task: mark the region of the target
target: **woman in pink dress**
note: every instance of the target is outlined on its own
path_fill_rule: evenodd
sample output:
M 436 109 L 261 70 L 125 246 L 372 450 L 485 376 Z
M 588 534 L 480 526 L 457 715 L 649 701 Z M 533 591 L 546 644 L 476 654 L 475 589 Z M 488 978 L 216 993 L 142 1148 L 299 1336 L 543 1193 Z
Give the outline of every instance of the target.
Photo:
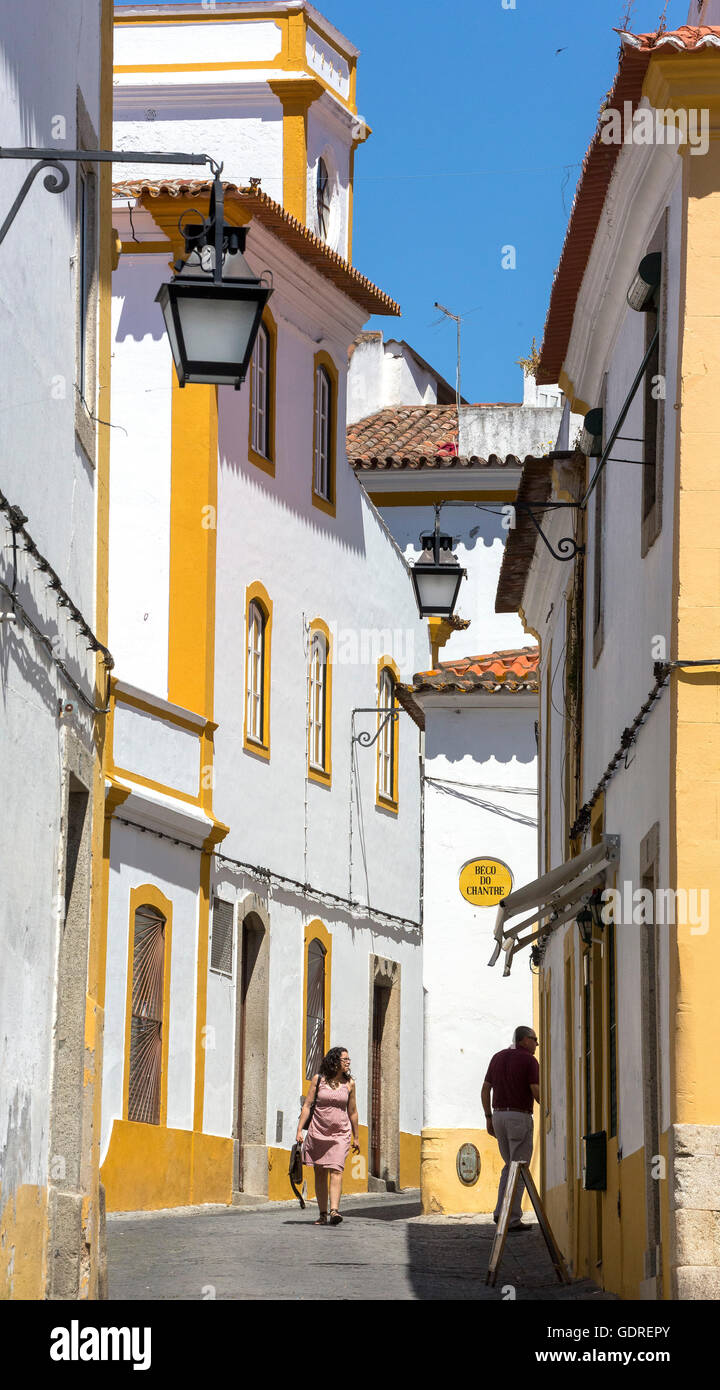
M 303 1163 L 314 1167 L 316 1195 L 320 1213 L 316 1225 L 328 1224 L 328 1178 L 330 1191 L 330 1225 L 338 1225 L 342 1220 L 339 1209 L 344 1166 L 352 1143 L 353 1153 L 359 1153 L 358 1118 L 354 1081 L 351 1076 L 349 1055 L 345 1048 L 335 1047 L 330 1050 L 323 1059 L 319 1073 L 313 1077 L 299 1118 L 296 1142 L 302 1143 L 302 1131 L 307 1123 L 312 1103 L 316 1100 L 315 1110 L 303 1146 Z

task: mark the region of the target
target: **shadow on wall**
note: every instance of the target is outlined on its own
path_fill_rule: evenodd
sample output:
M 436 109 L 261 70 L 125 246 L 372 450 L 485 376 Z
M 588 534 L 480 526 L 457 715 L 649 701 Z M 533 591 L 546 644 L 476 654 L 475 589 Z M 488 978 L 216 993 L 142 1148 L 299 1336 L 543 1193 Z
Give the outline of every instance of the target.
M 463 695 L 459 695 L 457 706 L 448 695 L 448 711 L 433 712 L 427 719 L 426 738 L 426 757 L 429 774 L 442 778 L 442 772 L 430 766 L 435 757 L 452 763 L 471 758 L 475 764 L 490 764 L 484 768 L 484 780 L 492 783 L 492 763 L 509 764 L 514 760 L 523 765 L 534 764 L 538 758 L 534 729 L 535 709 L 493 709 L 493 695 L 487 696 L 487 710 L 462 710 Z

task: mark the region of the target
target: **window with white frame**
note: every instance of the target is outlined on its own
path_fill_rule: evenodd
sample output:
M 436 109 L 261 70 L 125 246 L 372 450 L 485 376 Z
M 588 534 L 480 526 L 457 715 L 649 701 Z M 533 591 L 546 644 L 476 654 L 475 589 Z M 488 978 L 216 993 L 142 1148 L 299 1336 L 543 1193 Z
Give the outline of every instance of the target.
M 315 449 L 314 472 L 314 490 L 317 496 L 326 501 L 332 501 L 331 493 L 332 485 L 331 468 L 332 386 L 329 374 L 325 367 L 317 366 L 315 378 L 315 426 L 314 431 Z
M 310 768 L 319 771 L 326 771 L 326 751 L 327 743 L 326 730 L 327 674 L 328 647 L 326 638 L 319 632 L 314 632 L 311 640 L 309 679 L 309 762 Z
M 395 680 L 393 674 L 388 668 L 384 668 L 381 673 L 379 687 L 379 719 L 382 725 L 378 743 L 378 793 L 380 797 L 392 801 L 396 800 L 395 733 L 395 721 L 388 716 L 395 707 Z
M 270 458 L 270 336 L 266 325 L 261 324 L 257 336 L 252 358 L 251 379 L 251 441 L 253 450 L 264 458 Z
M 263 745 L 265 716 L 264 701 L 265 651 L 265 615 L 259 603 L 253 599 L 248 608 L 247 655 L 246 678 L 246 730 L 248 740 Z

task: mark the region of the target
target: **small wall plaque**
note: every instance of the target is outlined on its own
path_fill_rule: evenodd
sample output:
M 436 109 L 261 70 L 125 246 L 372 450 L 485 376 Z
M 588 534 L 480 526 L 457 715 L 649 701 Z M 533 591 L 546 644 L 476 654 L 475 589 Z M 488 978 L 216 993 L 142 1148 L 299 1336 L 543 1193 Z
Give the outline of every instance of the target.
M 481 1164 L 479 1151 L 473 1143 L 464 1143 L 458 1151 L 456 1164 L 458 1176 L 463 1184 L 469 1186 L 473 1185 L 479 1180 Z

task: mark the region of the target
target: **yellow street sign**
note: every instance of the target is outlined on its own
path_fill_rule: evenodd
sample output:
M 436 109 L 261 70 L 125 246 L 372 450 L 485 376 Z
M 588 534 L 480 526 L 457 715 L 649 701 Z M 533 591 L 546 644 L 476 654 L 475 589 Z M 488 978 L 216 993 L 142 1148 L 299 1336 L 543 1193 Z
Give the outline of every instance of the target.
M 460 894 L 475 907 L 490 907 L 495 906 L 512 891 L 513 877 L 509 867 L 502 861 L 488 856 L 471 860 L 464 864 L 460 872 L 459 881 Z

